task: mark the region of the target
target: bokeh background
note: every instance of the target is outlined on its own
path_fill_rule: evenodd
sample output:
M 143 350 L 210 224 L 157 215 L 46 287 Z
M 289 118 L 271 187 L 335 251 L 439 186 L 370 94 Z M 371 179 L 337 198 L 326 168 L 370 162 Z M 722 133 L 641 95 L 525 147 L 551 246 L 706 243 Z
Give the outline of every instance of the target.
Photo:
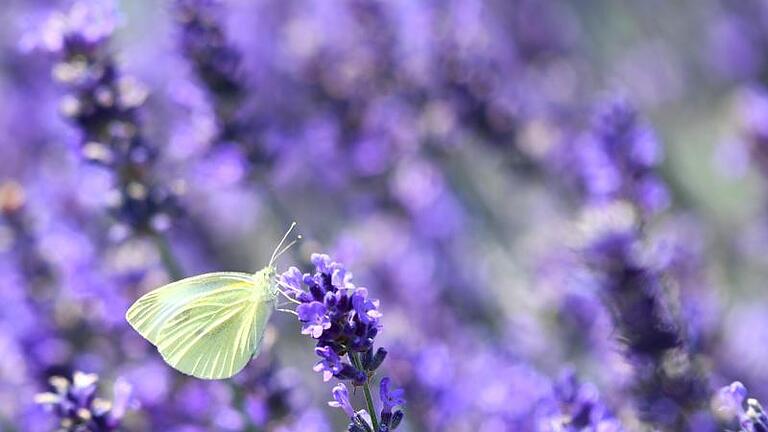
M 92 2 L 5 0 L 0 13 L 0 211 L 0 431 L 52 431 L 58 419 L 34 401 L 52 376 L 72 377 L 75 370 L 99 374 L 99 396 L 127 404 L 121 428 L 128 431 L 331 431 L 345 428 L 344 414 L 327 406 L 331 389 L 314 371 L 312 345 L 292 315 L 274 314 L 263 354 L 231 381 L 204 382 L 176 373 L 123 321 L 126 308 L 142 294 L 175 278 L 216 270 L 257 271 L 293 220 L 304 240 L 279 262 L 307 270 L 310 253 L 327 252 L 355 274 L 355 281 L 381 301 L 383 327 L 376 342 L 389 350 L 385 370 L 406 392 L 404 431 L 503 431 L 722 430 L 739 427 L 717 397 L 719 387 L 741 380 L 755 398 L 768 397 L 767 217 L 768 133 L 768 5 L 765 1 L 455 0 L 212 1 L 208 0 Z

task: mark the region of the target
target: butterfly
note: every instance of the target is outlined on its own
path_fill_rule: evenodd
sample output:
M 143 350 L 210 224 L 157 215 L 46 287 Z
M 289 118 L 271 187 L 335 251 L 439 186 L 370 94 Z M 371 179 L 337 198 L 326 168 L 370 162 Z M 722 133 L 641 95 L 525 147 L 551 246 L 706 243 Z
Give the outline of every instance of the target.
M 279 291 L 276 280 L 275 260 L 292 246 L 297 240 L 280 249 L 294 226 L 294 222 L 273 252 L 268 265 L 254 274 L 238 272 L 214 272 L 186 278 L 163 286 L 147 293 L 137 300 L 126 312 L 126 320 L 140 335 L 156 346 L 166 363 L 178 371 L 202 379 L 226 379 L 241 371 L 250 360 L 259 354 L 268 321 L 274 309 Z

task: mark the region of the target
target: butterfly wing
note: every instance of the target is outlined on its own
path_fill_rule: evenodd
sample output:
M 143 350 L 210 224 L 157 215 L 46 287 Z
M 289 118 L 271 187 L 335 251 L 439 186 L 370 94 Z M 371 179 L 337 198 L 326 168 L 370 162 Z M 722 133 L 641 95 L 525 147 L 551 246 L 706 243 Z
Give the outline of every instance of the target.
M 182 309 L 201 297 L 228 287 L 236 287 L 253 286 L 254 280 L 251 274 L 235 272 L 215 272 L 191 277 L 174 282 L 152 291 L 139 298 L 128 310 L 126 314 L 126 319 L 135 330 L 154 345 L 158 345 L 159 336 L 166 323 Z
M 221 379 L 228 378 L 240 371 L 259 350 L 267 322 L 273 308 L 273 300 L 263 295 L 261 286 L 247 285 L 229 286 L 209 293 L 194 300 L 180 310 L 163 326 L 158 339 L 158 350 L 169 365 L 182 372 L 203 379 Z

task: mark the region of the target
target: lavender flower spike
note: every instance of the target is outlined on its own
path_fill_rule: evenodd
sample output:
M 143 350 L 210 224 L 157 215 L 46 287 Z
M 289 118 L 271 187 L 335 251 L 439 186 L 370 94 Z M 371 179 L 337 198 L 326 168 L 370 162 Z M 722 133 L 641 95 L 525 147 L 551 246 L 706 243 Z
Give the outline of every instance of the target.
M 96 397 L 98 376 L 94 374 L 88 374 L 77 371 L 73 375 L 72 380 L 58 376 L 51 377 L 49 381 L 53 391 L 38 394 L 35 398 L 35 402 L 44 406 L 53 412 L 59 419 L 59 425 L 63 431 L 72 432 L 86 431 L 97 432 L 109 432 L 118 430 L 128 405 L 131 390 L 130 385 L 123 381 L 115 382 L 115 396 L 113 402 Z
M 387 351 L 382 348 L 374 349 L 374 341 L 381 327 L 379 304 L 378 300 L 369 299 L 367 289 L 356 287 L 352 282 L 352 274 L 340 263 L 334 261 L 326 254 L 313 254 L 311 260 L 315 267 L 314 274 L 305 274 L 300 277 L 297 269 L 291 268 L 280 276 L 280 282 L 289 296 L 299 302 L 295 311 L 302 326 L 301 334 L 307 334 L 318 341 L 314 352 L 322 359 L 313 367 L 315 371 L 322 372 L 324 381 L 334 378 L 362 387 L 366 398 L 367 410 L 355 411 L 348 397 L 346 384 L 341 383 L 333 388 L 334 401 L 330 402 L 331 406 L 343 408 L 350 419 L 349 432 L 388 432 L 396 429 L 404 417 L 403 411 L 395 408 L 405 403 L 403 390 L 390 390 L 390 380 L 387 376 L 381 380 L 379 391 L 382 409 L 378 416 L 374 407 L 373 398 L 370 388 L 371 379 L 386 357 Z M 341 360 L 346 355 L 348 362 Z
M 177 202 L 178 188 L 169 186 L 160 180 L 158 165 L 160 148 L 145 137 L 140 118 L 140 112 L 148 97 L 148 90 L 134 78 L 123 74 L 110 50 L 109 44 L 117 17 L 113 1 L 76 2 L 67 14 L 53 15 L 44 27 L 39 47 L 56 56 L 56 63 L 53 67 L 53 76 L 67 92 L 61 101 L 61 112 L 80 133 L 80 154 L 86 161 L 105 167 L 113 173 L 115 186 L 109 206 L 114 217 L 120 224 L 114 232 L 124 235 L 129 231 L 151 233 L 166 230 L 179 210 Z

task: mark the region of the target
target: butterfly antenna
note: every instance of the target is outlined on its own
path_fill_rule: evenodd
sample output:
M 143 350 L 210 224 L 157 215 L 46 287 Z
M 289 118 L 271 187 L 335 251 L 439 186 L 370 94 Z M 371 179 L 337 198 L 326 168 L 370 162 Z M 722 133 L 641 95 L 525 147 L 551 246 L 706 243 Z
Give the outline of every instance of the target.
M 276 254 L 274 258 L 275 260 L 281 256 L 281 255 L 287 251 L 300 240 L 302 239 L 302 235 L 297 235 L 296 239 L 293 240 L 289 243 L 281 250 Z
M 282 251 L 280 249 L 287 238 L 296 225 L 295 220 L 290 226 L 274 250 L 269 262 L 269 265 L 272 266 L 272 265 Z M 288 245 L 291 246 L 295 241 Z

